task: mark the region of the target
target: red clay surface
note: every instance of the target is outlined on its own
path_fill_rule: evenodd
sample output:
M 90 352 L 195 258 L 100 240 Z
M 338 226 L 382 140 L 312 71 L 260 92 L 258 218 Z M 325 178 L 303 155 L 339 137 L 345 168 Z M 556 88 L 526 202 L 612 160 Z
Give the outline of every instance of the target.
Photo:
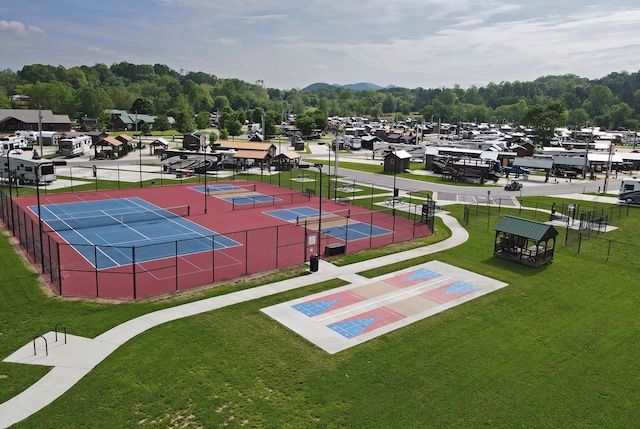
M 19 240 L 36 266 L 44 265 L 45 275 L 55 292 L 64 296 L 131 300 L 151 297 L 280 268 L 302 264 L 317 247 L 308 244 L 311 236 L 316 237 L 317 232 L 262 213 L 274 209 L 303 206 L 318 208 L 319 198 L 269 184 L 255 183 L 257 194 L 282 196 L 279 201 L 262 203 L 246 208 L 236 206 L 236 211 L 230 202 L 217 198 L 213 192 L 207 197 L 191 188 L 203 184 L 191 184 L 133 189 L 41 195 L 41 205 L 118 198 L 137 197 L 163 208 L 190 205 L 189 220 L 238 242 L 241 246 L 98 270 L 56 234 L 44 232 L 43 236 L 45 264 L 40 258 L 37 216 L 26 207 L 38 204 L 35 196 L 14 197 L 14 223 Z M 430 235 L 427 225 L 380 212 L 370 212 L 364 208 L 348 206 L 323 198 L 322 207 L 323 212 L 336 212 L 351 219 L 395 231 L 392 233 L 349 242 L 345 248 L 348 253 Z M 323 251 L 325 245 L 344 242 L 340 239 L 322 235 L 319 248 Z M 8 200 L 3 201 L 2 214 L 9 224 L 10 205 Z M 253 186 L 254 182 L 220 182 L 207 183 L 211 185 L 226 183 L 235 186 Z M 205 197 L 207 210 L 205 215 Z

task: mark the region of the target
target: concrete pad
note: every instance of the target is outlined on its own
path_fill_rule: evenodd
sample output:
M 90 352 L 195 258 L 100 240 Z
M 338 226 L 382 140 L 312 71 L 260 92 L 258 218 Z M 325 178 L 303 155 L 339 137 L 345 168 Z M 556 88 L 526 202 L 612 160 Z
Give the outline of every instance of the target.
M 331 354 L 344 350 L 433 315 L 506 286 L 508 284 L 438 261 L 432 261 L 425 264 L 375 279 L 364 285 L 349 285 L 261 309 L 261 311 Z

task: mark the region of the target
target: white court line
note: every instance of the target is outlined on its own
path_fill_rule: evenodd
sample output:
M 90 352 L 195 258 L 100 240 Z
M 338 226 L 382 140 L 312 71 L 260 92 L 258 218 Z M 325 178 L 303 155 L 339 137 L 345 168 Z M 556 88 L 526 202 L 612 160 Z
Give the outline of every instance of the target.
M 322 322 L 326 320 L 344 315 L 378 303 L 386 301 L 400 297 L 404 295 L 411 294 L 418 290 L 428 287 L 433 286 L 439 283 L 452 279 L 454 277 L 447 277 L 431 283 L 429 283 L 419 287 L 410 288 L 404 292 L 369 302 L 360 306 L 352 308 L 348 310 L 338 313 L 316 320 L 316 323 Z

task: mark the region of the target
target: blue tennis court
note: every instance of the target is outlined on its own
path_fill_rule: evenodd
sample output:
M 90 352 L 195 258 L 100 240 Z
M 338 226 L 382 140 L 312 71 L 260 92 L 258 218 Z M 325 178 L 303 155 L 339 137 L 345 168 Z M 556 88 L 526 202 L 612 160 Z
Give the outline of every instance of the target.
M 263 212 L 267 215 L 303 226 L 304 225 L 317 231 L 320 225 L 320 233 L 346 241 L 352 241 L 374 237 L 392 233 L 392 231 L 387 229 L 370 224 L 358 221 L 352 221 L 348 217 L 338 216 L 332 213 L 322 211 L 322 222 L 324 226 L 319 222 L 320 214 L 320 210 L 310 207 L 304 206 L 295 208 L 269 211 Z
M 221 183 L 219 184 L 214 183 L 206 185 L 206 190 L 204 185 L 194 186 L 189 188 L 197 192 L 204 193 L 206 192 L 210 194 L 220 193 L 224 193 L 228 192 L 231 193 L 236 192 L 240 193 L 245 192 L 253 192 L 255 189 L 255 184 L 248 187 L 242 187 L 234 185 Z
M 241 244 L 184 218 L 190 213 L 188 207 L 172 208 L 161 208 L 142 199 L 134 197 L 127 198 L 41 205 L 41 218 L 48 228 L 55 231 L 67 242 L 72 245 L 86 260 L 99 269 L 109 268 L 136 263 L 146 262 L 170 257 L 240 246 Z M 29 206 L 32 212 L 37 214 L 38 206 Z

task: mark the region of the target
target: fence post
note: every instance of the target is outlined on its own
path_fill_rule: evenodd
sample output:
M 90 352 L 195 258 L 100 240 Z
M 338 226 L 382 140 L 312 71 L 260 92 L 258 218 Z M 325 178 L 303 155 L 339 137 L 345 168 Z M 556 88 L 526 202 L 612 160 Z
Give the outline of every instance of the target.
M 213 235 L 211 236 L 212 242 L 212 261 L 211 259 L 212 265 L 212 283 L 215 283 L 215 235 Z
M 276 232 L 275 230 L 276 236 L 276 249 L 275 247 L 276 255 L 275 267 L 276 269 L 280 266 L 278 264 L 279 258 L 279 225 L 277 225 L 275 226 Z
M 58 273 L 59 289 L 59 293 L 61 297 L 62 295 L 62 277 L 61 272 L 60 251 L 60 243 L 56 241 L 57 262 L 58 266 Z
M 133 296 L 134 302 L 137 298 L 137 283 L 135 265 L 135 246 L 134 244 L 131 248 L 132 254 L 132 264 L 133 284 Z
M 248 257 L 249 257 L 248 253 L 249 243 L 248 230 L 245 230 L 245 276 L 248 275 L 248 266 L 249 262 Z
M 179 265 L 178 248 L 178 240 L 176 240 L 175 243 L 175 269 L 176 277 L 175 290 L 178 291 L 179 289 L 179 270 L 178 263 Z
M 97 257 L 97 245 L 93 244 L 94 252 L 94 261 L 95 277 L 96 297 L 97 298 L 99 298 L 99 273 Z

